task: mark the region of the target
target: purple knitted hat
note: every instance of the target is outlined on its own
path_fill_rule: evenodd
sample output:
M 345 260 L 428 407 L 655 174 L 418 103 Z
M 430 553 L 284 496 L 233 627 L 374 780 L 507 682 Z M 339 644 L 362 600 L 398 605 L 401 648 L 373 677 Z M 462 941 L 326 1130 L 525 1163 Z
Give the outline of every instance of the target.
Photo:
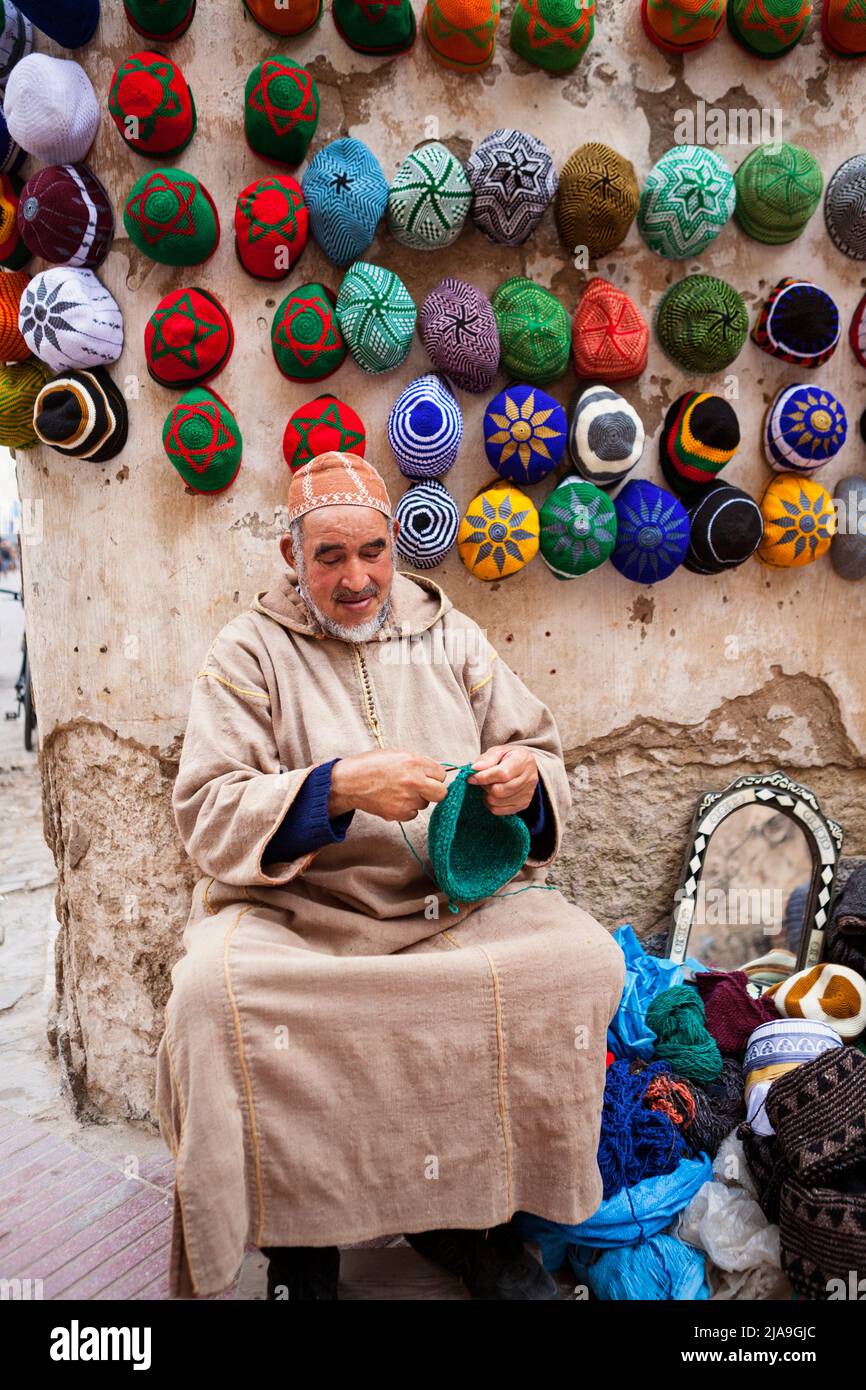
M 472 393 L 483 393 L 491 387 L 498 369 L 500 352 L 498 328 L 490 301 L 482 291 L 467 283 L 452 277 L 445 277 L 430 293 L 420 311 L 420 331 L 426 349 L 435 368 L 447 376 L 455 386 Z

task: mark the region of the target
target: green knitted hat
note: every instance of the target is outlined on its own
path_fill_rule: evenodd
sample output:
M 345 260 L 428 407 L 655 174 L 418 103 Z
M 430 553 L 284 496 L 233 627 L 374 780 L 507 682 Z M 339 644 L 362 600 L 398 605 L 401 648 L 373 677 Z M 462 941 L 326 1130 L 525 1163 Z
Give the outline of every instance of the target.
M 658 340 L 669 357 L 685 371 L 696 374 L 710 374 L 720 371 L 737 357 L 747 337 L 749 325 L 748 312 L 742 296 L 727 282 L 709 275 L 693 274 L 675 283 L 664 294 L 657 309 L 655 327 Z
M 124 226 L 133 244 L 153 260 L 163 264 L 179 266 L 197 265 L 209 258 L 217 248 L 220 232 L 217 210 L 209 193 L 194 176 L 175 168 L 160 168 L 141 176 L 132 188 L 124 208 Z
M 488 809 L 484 801 L 484 789 L 478 785 L 469 785 L 467 780 L 473 773 L 470 765 L 457 771 L 445 799 L 434 807 L 428 826 L 428 851 L 435 879 L 441 891 L 448 896 L 450 906 L 480 901 L 493 895 L 519 872 L 530 855 L 530 834 L 526 823 L 518 815 L 496 816 Z
M 304 159 L 317 126 L 319 113 L 319 96 L 316 82 L 306 68 L 289 58 L 278 56 L 264 59 L 254 67 L 246 82 L 244 116 L 246 138 L 252 150 L 265 158 L 282 164 L 296 165 Z
M 196 0 L 123 0 L 126 16 L 131 27 L 146 38 L 163 42 L 171 41 L 181 36 L 192 22 L 196 8 Z
M 491 301 L 499 332 L 502 366 L 519 380 L 542 386 L 562 376 L 568 367 L 571 350 L 571 324 L 565 309 L 556 297 L 547 289 L 524 277 L 516 276 L 502 283 L 495 292 Z
M 47 366 L 34 358 L 20 363 L 0 364 L 0 446 L 14 449 L 31 447 L 39 442 L 34 429 L 34 409 L 36 400 L 50 373 Z
M 734 176 L 736 195 L 735 218 L 743 230 L 754 239 L 767 244 L 781 244 L 789 242 L 800 236 L 819 203 L 823 187 L 823 174 L 815 156 L 802 147 L 785 142 L 759 146 L 743 159 Z
M 554 72 L 569 72 L 578 64 L 594 34 L 596 0 L 518 0 L 512 13 L 510 40 L 512 49 L 529 62 L 546 70 Z
M 347 348 L 335 311 L 336 297 L 330 289 L 319 283 L 305 283 L 291 291 L 277 308 L 272 325 L 272 348 L 279 370 L 292 381 L 319 381 L 329 376 L 339 368 L 346 356 Z
M 390 231 L 402 244 L 418 250 L 446 248 L 458 237 L 466 219 L 472 199 L 472 188 L 459 160 L 441 142 L 431 142 L 412 152 L 398 169 L 388 193 L 387 218 Z
M 560 235 L 571 256 L 580 247 L 586 246 L 590 259 L 594 260 L 619 245 L 625 238 L 637 211 L 639 199 L 638 185 L 632 162 L 604 143 L 592 142 L 577 148 L 566 160 L 560 173 L 555 206 L 555 215 Z
M 735 195 L 733 176 L 723 158 L 713 150 L 695 145 L 677 145 L 667 151 L 650 171 L 641 195 L 637 219 L 638 230 L 650 250 L 668 258 L 681 259 L 697 256 L 719 235 L 734 211 Z
M 339 325 L 355 363 L 364 371 L 378 374 L 399 366 L 409 354 L 415 328 L 417 313 L 415 304 L 401 279 L 393 272 L 379 265 L 356 260 L 349 268 L 341 284 L 336 303 L 336 312 Z
M 770 59 L 779 57 L 790 51 L 804 36 L 812 10 L 812 0 L 727 0 L 727 20 L 730 33 L 747 51 L 761 58 Z
M 541 507 L 539 515 L 540 523 L 539 548 L 543 560 L 558 578 L 567 580 L 583 575 L 604 563 L 614 548 L 617 532 L 617 515 L 612 499 L 596 485 L 569 475 L 554 488 Z
M 397 54 L 411 48 L 416 35 L 416 22 L 411 0 L 333 0 L 332 12 L 336 28 L 347 44 L 358 52 L 377 54 Z
M 167 417 L 163 429 L 163 445 L 169 460 L 188 486 L 196 492 L 213 493 L 225 490 L 234 479 L 240 467 L 242 455 L 242 435 L 233 413 L 222 399 L 205 387 L 195 387 L 182 395 Z

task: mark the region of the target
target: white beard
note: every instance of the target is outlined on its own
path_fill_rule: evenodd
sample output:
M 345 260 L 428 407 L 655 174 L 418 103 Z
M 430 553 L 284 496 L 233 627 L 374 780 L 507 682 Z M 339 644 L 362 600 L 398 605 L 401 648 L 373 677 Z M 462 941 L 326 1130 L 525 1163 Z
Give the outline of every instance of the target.
M 310 596 L 299 573 L 298 576 L 298 589 L 306 605 L 324 631 L 330 636 L 351 643 L 363 643 L 374 639 L 388 619 L 391 608 L 391 593 L 387 598 L 375 616 L 363 623 L 352 625 L 338 623 L 322 611 Z

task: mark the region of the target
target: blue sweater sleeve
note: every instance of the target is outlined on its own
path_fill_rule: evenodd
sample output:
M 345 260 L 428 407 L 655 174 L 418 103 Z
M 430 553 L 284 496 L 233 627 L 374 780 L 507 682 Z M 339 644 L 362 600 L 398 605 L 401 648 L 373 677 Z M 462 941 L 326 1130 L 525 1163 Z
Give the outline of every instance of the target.
M 338 758 L 314 768 L 308 775 L 280 825 L 269 841 L 262 856 L 262 863 L 287 862 L 330 844 L 343 841 L 353 818 L 354 810 L 332 818 L 328 813 L 332 769 Z
M 554 822 L 543 784 L 540 777 L 532 800 L 527 808 L 519 814 L 527 825 L 530 832 L 530 857 L 539 860 L 547 859 L 553 850 L 554 840 Z

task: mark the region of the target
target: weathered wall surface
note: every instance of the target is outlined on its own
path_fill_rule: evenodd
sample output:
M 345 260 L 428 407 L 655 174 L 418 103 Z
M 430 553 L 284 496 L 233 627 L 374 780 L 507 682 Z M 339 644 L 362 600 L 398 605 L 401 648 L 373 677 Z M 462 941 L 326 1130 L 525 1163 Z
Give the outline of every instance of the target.
M 267 168 L 244 144 L 243 83 L 253 64 L 281 46 L 246 18 L 240 0 L 210 2 L 172 51 L 194 89 L 200 130 L 177 162 L 204 181 L 218 205 L 224 236 L 213 260 L 191 272 L 154 265 L 130 245 L 122 226 L 101 275 L 125 311 L 127 348 L 112 374 L 132 394 L 130 443 L 121 458 L 102 466 L 79 464 L 42 450 L 18 455 L 19 485 L 38 527 L 25 547 L 26 602 L 43 748 L 46 823 L 60 873 L 57 1037 L 77 1106 L 90 1115 L 150 1113 L 153 1059 L 193 874 L 174 832 L 169 801 L 194 672 L 214 632 L 268 584 L 280 562 L 276 546 L 287 479 L 280 446 L 285 420 L 314 390 L 284 381 L 272 360 L 269 329 L 274 310 L 290 283 L 320 278 L 336 289 L 341 276 L 311 241 L 289 283 L 269 287 L 246 277 L 234 256 L 231 214 L 238 191 Z M 863 802 L 866 699 L 862 654 L 866 585 L 845 585 L 825 560 L 801 573 L 771 572 L 753 560 L 735 574 L 707 580 L 682 571 L 655 588 L 636 587 L 608 566 L 570 585 L 556 582 L 540 561 L 498 586 L 472 580 L 454 553 L 435 576 L 557 713 L 571 764 L 578 766 L 575 806 L 559 880 L 610 927 L 626 919 L 648 932 L 665 919 L 678 878 L 684 836 L 698 792 L 745 772 L 781 766 L 811 786 L 848 832 L 847 852 L 866 854 Z M 643 38 L 637 0 L 602 0 L 596 37 L 576 74 L 562 79 L 531 68 L 509 50 L 507 2 L 495 64 L 484 76 L 462 77 L 438 69 L 420 37 L 412 53 L 385 61 L 356 55 L 338 38 L 329 12 L 315 32 L 282 48 L 312 69 L 320 88 L 322 114 L 312 150 L 345 133 L 369 142 L 390 178 L 407 151 L 427 138 L 439 137 L 461 156 L 499 124 L 520 126 L 545 138 L 559 167 L 577 144 L 600 138 L 632 158 L 640 180 L 673 139 L 679 112 L 706 107 L 781 116 L 781 134 L 814 150 L 828 178 L 842 159 L 866 147 L 865 68 L 825 54 L 815 19 L 807 40 L 777 64 L 750 59 L 723 33 L 708 49 L 681 60 L 661 55 Z M 143 325 L 160 296 L 186 282 L 212 290 L 230 310 L 236 331 L 235 355 L 216 385 L 237 414 L 245 440 L 244 463 L 231 490 L 211 499 L 187 493 L 161 451 L 161 426 L 173 398 L 146 376 Z M 591 269 L 629 290 L 649 316 L 663 288 L 698 265 L 735 283 L 753 307 L 782 274 L 806 273 L 835 295 L 847 322 L 866 284 L 863 267 L 841 256 L 826 236 L 820 211 L 801 240 L 785 248 L 760 247 L 730 224 L 700 263 L 669 263 L 648 253 L 633 227 L 622 247 Z M 550 213 L 524 248 L 494 248 L 470 226 L 445 253 L 412 253 L 382 229 L 368 255 L 400 273 L 418 304 L 444 274 L 458 274 L 490 292 L 505 277 L 522 272 L 552 287 L 571 313 L 586 275 L 570 263 Z M 744 443 L 725 476 L 759 496 L 769 476 L 760 454 L 760 418 L 779 386 L 797 375 L 748 344 L 733 367 Z M 373 458 L 398 496 L 403 484 L 384 441 L 386 414 L 401 388 L 429 367 L 419 339 L 400 371 L 369 379 L 348 361 L 327 385 L 360 410 Z M 667 404 L 690 385 L 653 345 L 645 375 L 623 388 L 645 420 L 649 442 L 638 474 L 660 481 L 656 440 Z M 104 103 L 116 62 L 142 44 L 125 23 L 120 0 L 106 0 L 100 35 L 81 56 Z M 463 394 L 465 445 L 447 481 L 462 507 L 489 475 L 481 444 L 483 401 Z M 90 161 L 120 207 L 146 162 L 128 151 L 106 116 Z M 866 400 L 866 379 L 845 343 L 821 373 L 856 421 Z M 866 468 L 863 446 L 854 427 L 844 453 L 820 475 L 824 484 Z M 733 168 L 749 153 L 747 144 L 719 145 Z M 565 404 L 576 382 L 570 373 L 552 389 Z M 539 505 L 553 483 L 532 490 Z

